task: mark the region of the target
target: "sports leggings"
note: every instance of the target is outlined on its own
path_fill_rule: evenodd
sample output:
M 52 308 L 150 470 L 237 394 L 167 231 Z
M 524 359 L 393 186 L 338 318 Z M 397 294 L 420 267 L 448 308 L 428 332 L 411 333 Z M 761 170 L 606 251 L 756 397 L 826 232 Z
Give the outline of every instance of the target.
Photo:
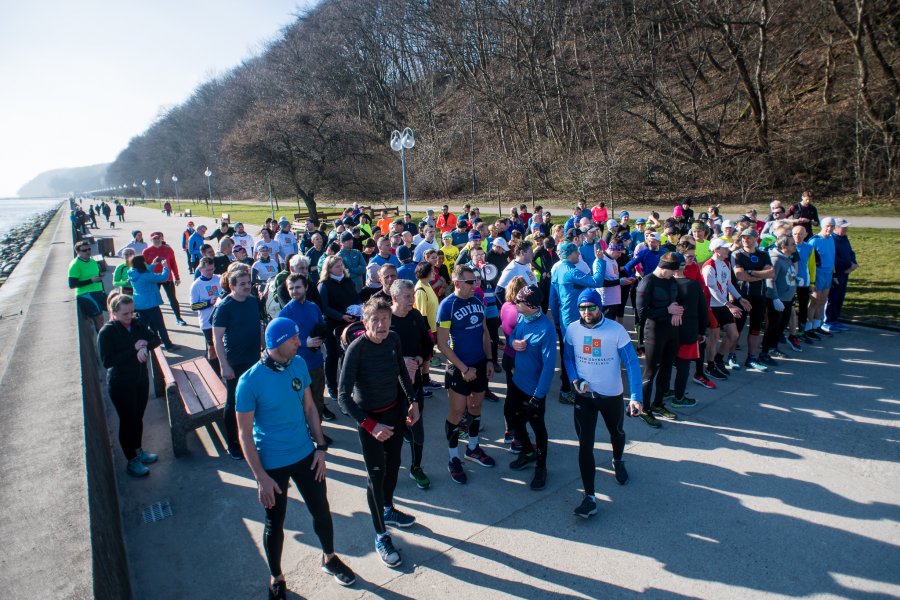
M 305 458 L 291 465 L 274 469 L 266 469 L 267 474 L 276 482 L 282 493 L 275 495 L 275 505 L 271 508 L 267 508 L 264 533 L 264 548 L 271 576 L 276 577 L 282 574 L 281 563 L 284 535 L 283 529 L 288 499 L 289 482 L 293 479 L 313 519 L 313 527 L 324 553 L 329 554 L 333 553 L 333 526 L 327 497 L 326 480 L 316 481 L 311 466 L 315 451 Z
M 798 317 L 798 329 L 799 333 L 803 333 L 808 319 L 808 310 L 810 298 L 810 288 L 807 286 L 798 286 L 796 289 L 796 294 Z
M 593 495 L 595 491 L 595 479 L 596 463 L 594 457 L 594 448 L 597 418 L 599 412 L 603 419 L 610 436 L 614 460 L 621 460 L 623 456 L 626 436 L 623 429 L 624 411 L 623 395 L 603 396 L 596 393 L 586 397 L 576 393 L 574 412 L 574 420 L 576 433 L 579 441 L 579 450 L 578 461 L 585 495 Z
M 398 400 L 390 409 L 381 413 L 367 413 L 367 415 L 380 423 L 394 427 L 393 435 L 384 442 L 379 441 L 363 427 L 358 428 L 363 457 L 368 476 L 367 499 L 376 534 L 384 534 L 386 530 L 384 520 L 384 507 L 393 505 L 393 496 L 397 483 L 404 437 L 406 411 L 405 410 L 406 402 Z
M 776 349 L 780 340 L 780 337 L 788 327 L 792 310 L 792 306 L 793 300 L 784 302 L 784 310 L 779 312 L 774 307 L 772 300 L 767 300 L 768 320 L 768 325 L 763 338 L 762 347 L 762 352 L 767 352 Z
M 175 316 L 177 320 L 182 320 L 180 306 L 177 298 L 174 281 L 167 281 L 159 284 L 162 289 L 165 293 Z
M 642 374 L 642 385 L 645 410 L 649 410 L 651 406 L 661 406 L 664 393 L 669 390 L 672 368 L 674 364 L 678 346 L 678 329 L 666 326 L 659 328 L 654 320 L 648 319 L 645 326 L 645 362 Z M 656 391 L 651 405 L 650 401 L 654 378 L 656 382 Z
M 498 356 L 499 332 L 501 323 L 499 317 L 490 317 L 485 319 L 491 341 L 491 354 L 490 361 L 497 364 L 499 358 Z
M 536 448 L 538 452 L 537 459 L 537 466 L 545 467 L 548 447 L 548 435 L 544 418 L 546 398 L 539 411 L 524 405 L 530 399 L 530 395 L 523 391 L 513 383 L 507 393 L 507 403 L 510 407 L 511 415 L 513 420 L 511 429 L 515 432 L 516 439 L 522 446 L 522 453 L 527 454 L 532 452 L 534 448 L 528 436 L 526 429 L 526 424 L 530 424 L 535 436 Z
M 509 400 L 510 396 L 509 390 L 511 390 L 513 385 L 512 380 L 514 372 L 514 366 L 515 362 L 514 357 L 507 356 L 504 352 L 502 359 L 502 365 L 506 379 L 507 389 L 506 398 L 504 404 L 504 411 L 505 427 L 507 431 L 512 431 L 514 418 L 512 407 Z
M 410 445 L 412 458 L 411 467 L 421 467 L 424 444 L 424 404 L 423 381 L 421 375 L 421 371 L 417 371 L 414 383 L 414 387 L 416 394 L 416 398 L 418 402 L 420 418 L 414 425 L 405 427 L 403 433 L 403 437 Z
M 119 419 L 119 443 L 127 460 L 131 460 L 136 457 L 138 449 L 142 447 L 143 417 L 148 402 L 149 380 L 145 374 L 136 381 L 118 378 L 109 381 L 109 394 Z
M 557 333 L 560 357 L 560 368 L 561 374 L 560 393 L 568 393 L 572 391 L 570 379 L 566 371 L 565 363 L 563 353 L 564 355 L 564 341 L 563 334 L 560 328 L 556 328 Z

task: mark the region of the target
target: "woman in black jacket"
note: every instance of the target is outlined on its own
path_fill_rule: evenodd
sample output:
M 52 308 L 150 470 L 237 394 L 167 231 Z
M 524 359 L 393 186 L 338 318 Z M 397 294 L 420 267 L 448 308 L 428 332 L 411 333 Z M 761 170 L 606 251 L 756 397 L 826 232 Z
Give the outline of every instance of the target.
M 109 395 L 120 421 L 119 441 L 128 462 L 127 473 L 138 478 L 150 474 L 147 465 L 157 461 L 158 456 L 142 449 L 143 416 L 148 402 L 149 380 L 146 364 L 151 351 L 161 343 L 159 337 L 147 327 L 134 319 L 134 300 L 130 295 L 111 295 L 109 302 L 110 321 L 105 324 L 99 333 L 98 340 L 99 353 L 102 365 L 109 370 L 107 377 Z
M 340 347 L 339 340 L 344 329 L 359 318 L 346 313 L 349 307 L 360 304 L 360 300 L 355 286 L 344 266 L 343 259 L 337 255 L 331 255 L 326 258 L 323 265 L 318 287 L 322 310 L 328 331 L 325 337 L 325 368 L 326 386 L 331 399 L 337 399 Z

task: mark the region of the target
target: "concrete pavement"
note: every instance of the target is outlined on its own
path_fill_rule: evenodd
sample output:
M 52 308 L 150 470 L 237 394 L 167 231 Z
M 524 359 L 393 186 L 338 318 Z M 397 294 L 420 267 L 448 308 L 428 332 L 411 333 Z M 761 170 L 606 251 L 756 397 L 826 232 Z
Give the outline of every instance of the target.
M 900 597 L 900 398 L 897 394 L 900 354 L 897 334 L 856 327 L 817 347 L 792 355 L 770 374 L 739 372 L 713 392 L 690 386 L 700 404 L 654 431 L 635 419 L 627 419 L 629 484 L 619 487 L 610 474 L 608 437 L 599 425 L 597 439 L 599 514 L 585 523 L 570 513 L 581 497 L 571 407 L 555 403 L 558 379 L 549 398 L 547 421 L 551 437 L 548 488 L 536 493 L 527 488 L 532 471 L 512 472 L 506 465 L 514 457 L 503 448 L 502 405 L 485 403 L 483 447 L 499 461 L 492 471 L 468 463 L 469 485 L 457 486 L 447 477 L 443 432 L 445 392 L 441 390 L 425 402 L 426 443 L 424 467 L 433 480 L 432 490 L 418 490 L 402 468 L 395 503 L 419 518 L 416 527 L 392 533 L 405 561 L 399 570 L 386 569 L 373 553 L 373 532 L 365 499 L 365 473 L 354 428 L 343 415 L 325 428 L 337 443 L 329 453 L 329 493 L 336 533 L 336 550 L 360 576 L 356 586 L 344 590 L 318 570 L 319 551 L 308 514 L 294 489 L 289 506 L 283 564 L 290 589 L 303 598 L 436 598 L 440 597 L 625 598 L 649 593 L 652 597 Z M 187 436 L 191 456 L 177 460 L 172 456 L 163 399 L 151 399 L 145 420 L 145 448 L 160 452 L 160 461 L 145 480 L 126 479 L 121 453 L 114 447 L 126 543 L 136 598 L 264 598 L 267 570 L 261 544 L 263 514 L 248 467 L 227 457 L 215 426 Z M 147 209 L 131 208 L 124 228 L 115 231 L 118 249 L 131 229 L 162 230 L 177 249 L 184 220 Z M 175 342 L 185 347 L 170 358 L 196 356 L 204 344 L 195 318 L 185 315 L 190 326 L 178 328 L 166 307 L 166 319 Z M 156 523 L 143 523 L 143 509 L 161 499 L 170 501 L 174 515 Z M 503 374 L 495 376 L 491 387 L 503 395 Z M 187 282 L 177 289 L 183 305 L 187 305 Z

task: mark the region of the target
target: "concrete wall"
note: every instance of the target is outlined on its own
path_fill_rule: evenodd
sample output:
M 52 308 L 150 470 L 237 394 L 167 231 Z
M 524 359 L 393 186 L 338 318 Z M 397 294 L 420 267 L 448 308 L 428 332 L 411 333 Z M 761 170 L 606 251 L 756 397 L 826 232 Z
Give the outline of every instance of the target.
M 39 595 L 55 598 L 127 598 L 131 596 L 100 378 L 97 368 L 95 337 L 88 328 L 80 335 L 75 299 L 66 284 L 68 266 L 73 252 L 67 209 L 63 207 L 0 291 L 0 507 L 0 589 L 3 597 L 16 598 Z

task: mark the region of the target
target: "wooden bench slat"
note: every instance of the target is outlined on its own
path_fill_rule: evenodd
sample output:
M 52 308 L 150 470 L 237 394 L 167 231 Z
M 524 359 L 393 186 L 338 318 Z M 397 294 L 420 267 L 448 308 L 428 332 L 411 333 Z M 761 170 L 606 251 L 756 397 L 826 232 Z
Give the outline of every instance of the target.
M 187 361 L 178 365 L 183 371 L 187 377 L 192 387 L 194 394 L 198 400 L 203 410 L 217 409 L 219 405 L 214 395 L 210 393 L 195 361 Z
M 195 363 L 198 369 L 199 374 L 202 378 L 208 388 L 212 393 L 219 407 L 224 407 L 227 397 L 227 390 L 219 375 L 212 367 L 206 359 L 198 359 Z
M 205 409 L 201 403 L 187 375 L 181 367 L 177 365 L 172 368 L 177 387 L 183 401 L 188 416 L 194 415 L 203 412 Z

